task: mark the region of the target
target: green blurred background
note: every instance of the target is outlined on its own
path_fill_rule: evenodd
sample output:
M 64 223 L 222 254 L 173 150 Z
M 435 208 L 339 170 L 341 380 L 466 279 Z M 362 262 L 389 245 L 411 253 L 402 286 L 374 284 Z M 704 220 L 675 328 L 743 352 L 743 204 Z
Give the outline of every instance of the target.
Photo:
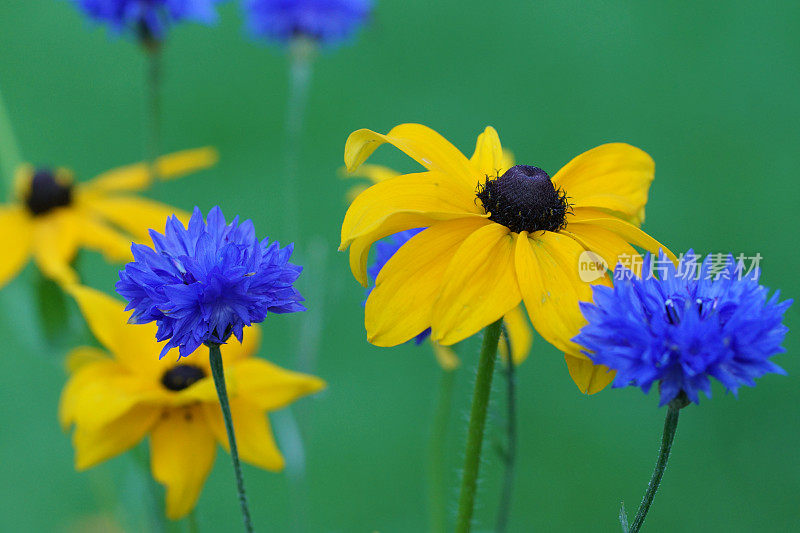
M 299 490 L 288 475 L 245 469 L 255 523 L 263 531 L 424 531 L 427 525 L 426 490 L 427 447 L 440 372 L 428 347 L 373 348 L 364 340 L 362 290 L 349 273 L 346 254 L 335 252 L 349 183 L 336 178 L 346 135 L 362 126 L 384 131 L 403 121 L 428 124 L 470 154 L 477 134 L 491 123 L 520 161 L 555 171 L 574 155 L 606 141 L 627 141 L 648 151 L 658 162 L 645 229 L 676 251 L 762 253 L 763 283 L 797 296 L 800 111 L 800 6 L 795 2 L 648 2 L 598 1 L 518 2 L 387 0 L 379 3 L 373 23 L 348 46 L 320 54 L 315 65 L 300 162 L 301 230 L 289 236 L 282 204 L 287 58 L 282 51 L 245 38 L 238 3 L 223 5 L 219 27 L 182 26 L 173 31 L 166 47 L 163 95 L 163 148 L 167 151 L 212 144 L 222 155 L 215 169 L 156 187 L 149 195 L 182 208 L 221 206 L 226 214 L 253 218 L 259 234 L 298 243 L 297 260 L 306 267 L 301 286 L 312 310 L 308 315 L 277 316 L 267 320 L 261 356 L 295 369 L 298 333 L 317 317 L 322 318 L 316 373 L 328 381 L 329 389 L 292 409 L 305 439 L 306 477 Z M 29 0 L 0 4 L 0 84 L 24 157 L 33 163 L 71 166 L 81 179 L 143 158 L 144 60 L 138 47 L 91 26 L 65 1 Z M 618 531 L 617 514 L 621 499 L 634 511 L 655 461 L 664 412 L 655 398 L 633 389 L 607 390 L 589 398 L 577 392 L 557 351 L 537 337 L 530 359 L 518 369 L 520 443 L 511 525 L 512 531 Z M 0 529 L 7 531 L 72 531 L 118 523 L 130 531 L 141 530 L 146 490 L 129 453 L 82 474 L 73 471 L 71 443 L 56 423 L 58 396 L 66 377 L 62 361 L 69 348 L 90 339 L 74 309 L 65 335 L 51 341 L 44 337 L 37 302 L 37 272 L 31 267 L 0 292 L 0 334 L 5 341 L 0 360 Z M 669 469 L 646 524 L 649 531 L 784 531 L 800 529 L 800 408 L 797 401 L 798 337 L 795 330 L 786 337 L 787 354 L 775 358 L 790 376 L 769 375 L 735 398 L 714 387 L 715 397 L 683 411 Z M 240 524 L 229 457 L 221 452 L 197 507 L 202 531 L 237 531 Z M 502 439 L 504 386 L 497 377 L 476 515 L 479 530 L 492 527 L 499 493 L 501 463 L 493 448 Z M 447 447 L 453 509 L 478 343 L 463 344 Z M 94 253 L 82 253 L 79 264 L 86 284 L 111 292 L 117 271 Z M 374 159 L 412 170 L 414 163 L 384 147 Z M 799 324 L 796 305 L 786 316 L 789 327 Z M 272 419 L 282 428 L 289 418 L 284 414 Z

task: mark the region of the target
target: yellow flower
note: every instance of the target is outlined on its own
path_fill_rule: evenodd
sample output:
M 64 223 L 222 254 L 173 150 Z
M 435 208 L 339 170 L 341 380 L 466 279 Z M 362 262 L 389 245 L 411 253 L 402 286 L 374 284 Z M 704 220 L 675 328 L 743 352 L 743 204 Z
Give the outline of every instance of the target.
M 74 183 L 72 175 L 67 169 L 35 169 L 27 164 L 18 170 L 15 182 L 16 202 L 0 206 L 0 241 L 5 252 L 0 260 L 0 288 L 20 271 L 31 257 L 44 274 L 62 283 L 77 282 L 77 276 L 70 264 L 80 247 L 101 251 L 109 261 L 124 262 L 131 259 L 130 245 L 132 240 L 148 240 L 148 229 L 162 227 L 168 215 L 176 213 L 175 209 L 163 204 L 129 194 L 146 188 L 152 181 L 148 163 L 141 163 L 108 171 L 85 183 Z M 170 179 L 213 165 L 218 157 L 213 148 L 200 148 L 163 156 L 156 162 L 156 172 L 161 178 Z M 177 211 L 180 217 L 188 219 L 188 214 Z
M 522 363 L 529 354 L 532 343 L 532 335 L 528 321 L 525 317 L 523 308 L 519 305 L 504 317 L 504 322 L 515 365 Z M 344 178 L 363 178 L 374 184 L 399 176 L 400 173 L 388 167 L 374 164 L 363 164 L 352 172 L 343 173 Z M 430 342 L 437 360 L 441 367 L 448 371 L 453 370 L 459 366 L 460 362 L 454 351 L 449 347 L 434 342 Z M 350 188 L 347 194 L 348 199 L 351 203 L 359 194 L 369 187 L 364 184 L 357 184 Z M 513 153 L 509 150 L 503 149 L 503 168 L 510 168 L 514 163 Z M 503 360 L 508 360 L 508 351 L 504 332 L 501 336 L 499 347 L 500 354 Z
M 95 347 L 78 347 L 68 356 L 68 367 L 72 374 L 62 393 L 58 417 L 64 430 L 74 426 L 75 469 L 84 470 L 130 449 L 149 434 L 152 475 L 166 487 L 166 508 L 169 519 L 179 519 L 194 507 L 215 459 L 217 442 L 228 449 L 227 436 L 208 361 L 208 348 L 204 346 L 178 364 L 176 353 L 159 360 L 160 347 L 155 339 L 156 324 L 128 325 L 123 303 L 92 289 L 73 284 L 69 289 L 77 301 L 93 333 L 108 352 Z M 325 384 L 318 378 L 285 370 L 253 356 L 260 342 L 260 330 L 255 326 L 248 329 L 242 344 L 234 340 L 221 347 L 239 452 L 242 460 L 259 467 L 275 471 L 283 469 L 284 461 L 276 445 L 265 413 L 285 407 L 300 397 L 321 390 Z
M 366 303 L 365 322 L 369 341 L 380 346 L 397 346 L 430 326 L 433 340 L 447 346 L 474 334 L 523 302 L 535 329 L 549 342 L 564 352 L 571 375 L 583 392 L 598 392 L 614 378 L 603 367 L 594 367 L 571 340 L 585 322 L 577 302 L 591 300 L 591 284 L 580 280 L 579 265 L 583 251 L 593 251 L 613 267 L 625 254 L 636 255 L 635 245 L 649 251 L 668 250 L 636 226 L 643 220 L 648 190 L 655 172 L 652 158 L 640 149 L 624 143 L 603 144 L 576 157 L 551 178 L 539 168 L 520 165 L 508 168 L 497 133 L 489 126 L 478 138 L 474 154 L 469 159 L 435 131 L 419 124 L 402 124 L 384 135 L 363 128 L 351 134 L 345 146 L 345 163 L 349 171 L 358 168 L 381 144 L 389 142 L 427 168 L 425 172 L 402 175 L 377 183 L 358 196 L 348 209 L 342 226 L 340 251 L 350 247 L 350 267 L 357 280 L 367 286 L 366 257 L 374 241 L 409 228 L 428 228 L 411 239 L 385 264 Z M 609 283 L 607 274 L 593 283 Z

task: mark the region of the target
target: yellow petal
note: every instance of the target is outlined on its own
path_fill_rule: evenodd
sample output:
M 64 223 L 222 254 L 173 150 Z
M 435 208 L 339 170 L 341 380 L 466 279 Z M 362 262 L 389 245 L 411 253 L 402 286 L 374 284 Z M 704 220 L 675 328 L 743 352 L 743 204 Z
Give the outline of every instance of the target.
M 432 129 L 419 124 L 401 124 L 392 129 L 386 136 L 367 129 L 357 130 L 348 137 L 345 148 L 344 160 L 348 170 L 353 171 L 362 163 L 383 143 L 390 143 L 414 159 L 428 170 L 440 171 L 461 184 L 467 192 L 473 192 L 480 177 L 475 175 L 475 171 L 463 154 L 443 137 Z
M 460 366 L 460 361 L 455 352 L 451 347 L 441 345 L 435 342 L 431 341 L 431 345 L 434 351 L 437 361 L 443 370 L 448 371 L 452 371 Z
M 509 168 L 503 166 L 506 161 L 497 131 L 489 125 L 478 137 L 475 150 L 470 161 L 476 169 L 480 177 L 498 177 Z
M 521 297 L 514 265 L 514 247 L 515 235 L 502 225 L 491 223 L 477 230 L 468 237 L 457 251 L 444 275 L 444 284 L 434 307 L 432 318 L 432 340 L 445 345 L 456 343 L 474 334 L 484 327 L 496 321 L 520 303 Z
M 114 197 L 101 197 L 85 199 L 86 208 L 109 221 L 135 238 L 136 242 L 143 243 L 150 243 L 149 229 L 154 229 L 160 233 L 164 233 L 167 218 L 174 214 L 186 225 L 190 217 L 189 213 L 171 206 L 150 200 L 131 196 L 116 196 Z
M 234 398 L 230 402 L 236 440 L 240 458 L 244 461 L 268 470 L 277 471 L 282 470 L 284 466 L 284 460 L 276 444 L 265 412 L 244 399 Z M 222 446 L 229 451 L 228 440 L 220 405 L 207 403 L 203 405 L 206 417 L 215 436 Z
M 78 246 L 78 225 L 75 212 L 67 207 L 36 218 L 33 228 L 33 255 L 36 263 L 43 274 L 63 284 L 69 284 L 78 282 L 77 274 L 70 265 L 77 252 Z
M 501 356 L 504 360 L 507 360 L 508 352 L 504 337 L 506 331 L 508 334 L 508 339 L 511 346 L 513 361 L 515 365 L 521 364 L 528 356 L 532 345 L 533 337 L 531 328 L 528 321 L 527 314 L 522 306 L 517 306 L 505 315 L 503 319 L 504 323 L 504 333 L 499 345 Z
M 72 349 L 67 356 L 65 362 L 65 366 L 69 374 L 75 373 L 80 369 L 92 363 L 111 359 L 109 355 L 101 349 L 88 346 L 83 346 Z
M 378 183 L 385 180 L 399 176 L 400 173 L 386 166 L 371 164 L 363 164 L 351 172 L 345 172 L 341 175 L 345 178 L 358 178 L 367 179 L 373 183 Z
M 422 215 L 430 220 L 422 227 L 430 225 L 430 221 L 452 219 L 472 215 L 483 215 L 482 210 L 477 206 L 475 194 L 454 185 L 447 175 L 438 172 L 426 172 L 399 176 L 374 185 L 356 198 L 347 211 L 342 226 L 340 251 L 355 239 L 377 230 L 394 214 L 403 213 Z
M 75 299 L 90 329 L 99 342 L 121 362 L 131 370 L 141 374 L 161 374 L 167 367 L 166 355 L 163 363 L 159 364 L 158 358 L 161 348 L 155 339 L 157 327 L 154 323 L 138 325 L 127 324 L 130 313 L 124 310 L 125 305 L 120 301 L 92 288 L 73 284 L 66 289 Z
M 187 174 L 211 167 L 217 163 L 219 155 L 216 149 L 212 147 L 200 147 L 202 148 L 184 150 L 165 155 L 158 158 L 156 164 L 156 168 L 158 175 L 161 179 L 173 179 L 181 177 Z
M 144 380 L 130 372 L 126 367 L 109 358 L 104 359 L 82 366 L 68 381 L 62 393 L 59 409 L 59 417 L 62 427 L 66 428 L 73 423 L 84 431 L 96 431 L 118 419 L 135 406 L 147 402 L 158 401 L 165 393 L 156 382 Z
M 595 365 L 589 359 L 575 357 L 565 354 L 565 358 L 569 373 L 575 383 L 582 393 L 591 395 L 600 391 L 613 381 L 616 373 L 601 365 Z
M 103 173 L 92 180 L 82 185 L 81 189 L 94 193 L 101 193 L 132 191 L 142 190 L 151 184 L 150 165 L 144 162 L 113 169 Z M 166 155 L 157 159 L 156 169 L 161 179 L 172 179 L 214 165 L 218 159 L 218 155 L 215 149 L 210 147 L 187 150 Z
M 594 148 L 574 158 L 553 177 L 554 185 L 565 190 L 573 207 L 597 207 L 623 214 L 626 220 L 637 225 L 641 224 L 644 218 L 644 207 L 647 201 L 649 187 L 654 177 L 655 165 L 651 157 L 640 149 L 625 143 L 609 143 Z
M 365 324 L 369 342 L 378 346 L 394 346 L 405 342 L 430 327 L 433 306 L 441 290 L 444 274 L 457 250 L 470 234 L 491 223 L 481 217 L 440 222 L 435 224 L 413 237 L 396 252 L 383 267 L 376 280 L 376 286 L 367 300 L 365 308 Z
M 29 216 L 22 206 L 9 205 L 0 207 L 0 243 L 2 243 L 3 252 L 0 256 L 0 287 L 4 286 L 10 279 L 16 276 L 29 259 L 32 245 L 33 229 Z
M 578 243 L 568 237 L 554 233 L 546 232 L 530 237 L 523 231 L 517 242 L 515 258 L 517 275 L 521 292 L 528 313 L 534 327 L 544 339 L 561 350 L 570 353 L 580 353 L 580 347 L 571 341 L 585 323 L 578 304 L 580 297 L 587 301 L 591 301 L 591 289 L 577 278 L 578 258 L 583 249 Z M 569 256 L 574 257 L 575 262 L 569 265 Z
M 189 513 L 195 506 L 207 477 L 212 469 L 216 454 L 216 442 L 200 406 L 167 409 L 153 429 L 150 437 L 151 467 L 153 477 L 166 487 L 166 514 L 169 519 L 177 520 Z
M 634 245 L 656 254 L 661 250 L 673 261 L 677 263 L 677 258 L 668 248 L 634 225 L 615 217 L 604 215 L 593 209 L 581 208 L 575 208 L 574 214 L 568 215 L 567 230 L 579 235 L 587 232 L 587 226 L 592 226 L 608 230 Z
M 75 468 L 80 471 L 90 468 L 99 463 L 126 451 L 142 440 L 156 422 L 161 414 L 161 408 L 145 405 L 138 405 L 106 426 L 90 431 L 78 426 L 73 435 L 73 445 L 75 449 Z
M 237 397 L 245 399 L 254 406 L 260 409 L 270 411 L 285 407 L 301 397 L 317 392 L 326 386 L 324 381 L 316 377 L 283 369 L 262 359 L 250 358 L 235 363 L 231 368 L 233 388 Z
M 131 249 L 132 238 L 120 233 L 99 220 L 94 218 L 90 213 L 76 221 L 78 242 L 81 247 L 93 249 L 102 252 L 106 260 L 110 262 L 127 262 L 133 260 Z
M 581 244 L 584 249 L 600 256 L 608 270 L 613 271 L 619 261 L 631 266 L 642 263 L 632 258 L 641 256 L 627 241 L 615 233 L 597 226 L 586 224 L 576 224 L 561 232 L 571 237 Z M 597 275 L 603 274 L 603 270 L 598 270 Z M 587 260 L 595 259 L 587 256 Z

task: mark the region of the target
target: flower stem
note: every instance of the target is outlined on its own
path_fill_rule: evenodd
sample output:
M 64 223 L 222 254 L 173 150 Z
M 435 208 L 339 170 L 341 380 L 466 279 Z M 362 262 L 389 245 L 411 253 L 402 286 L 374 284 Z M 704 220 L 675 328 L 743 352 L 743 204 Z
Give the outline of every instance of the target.
M 315 49 L 314 41 L 305 37 L 297 37 L 290 42 L 289 53 L 290 67 L 289 78 L 289 90 L 286 114 L 285 135 L 286 133 L 285 162 L 285 174 L 284 178 L 286 201 L 286 205 L 283 211 L 287 213 L 288 235 L 297 235 L 299 230 L 299 209 L 298 192 L 300 188 L 298 171 L 300 154 L 300 143 L 312 74 L 312 60 Z
M 247 501 L 238 453 L 230 407 L 226 387 L 220 345 L 215 343 L 208 343 L 209 351 L 209 359 L 213 378 L 220 403 L 225 423 L 229 444 L 236 480 L 237 488 L 245 529 L 249 533 L 253 532 L 253 528 Z
M 502 319 L 486 327 L 484 331 L 483 343 L 478 366 L 470 415 L 465 456 L 459 500 L 456 527 L 456 533 L 468 533 L 471 529 L 483 439 L 496 356 L 502 323 Z
M 156 44 L 146 48 L 147 63 L 147 93 L 148 97 L 147 108 L 147 118 L 146 157 L 150 167 L 150 173 L 149 180 L 151 184 L 157 179 L 157 160 L 160 154 L 161 134 L 160 124 L 161 110 L 161 103 L 160 92 L 161 88 L 162 54 L 160 45 Z
M 444 465 L 447 454 L 446 439 L 452 404 L 452 399 L 455 377 L 455 371 L 451 369 L 443 369 L 441 376 L 431 436 L 429 473 L 430 491 L 429 497 L 430 505 L 430 525 L 432 533 L 442 533 L 446 532 L 447 511 L 445 474 L 446 470 Z
M 666 468 L 677 427 L 680 408 L 686 405 L 682 398 L 677 398 L 669 403 L 666 415 L 659 454 L 655 469 L 650 480 L 648 487 L 633 522 L 628 530 L 631 533 L 637 533 L 640 529 L 643 523 L 657 491 L 662 477 Z
M 1 92 L 0 95 L 0 171 L 4 176 L 6 188 L 5 194 L 9 193 L 13 186 L 14 177 L 16 169 L 21 162 L 20 152 L 7 110 Z
M 507 362 L 505 373 L 507 385 L 507 419 L 506 423 L 507 435 L 506 447 L 503 454 L 505 468 L 503 485 L 500 499 L 495 532 L 500 533 L 506 531 L 511 508 L 511 504 L 514 482 L 514 475 L 517 445 L 516 399 L 515 368 L 509 336 L 504 326 L 504 341 L 506 346 Z

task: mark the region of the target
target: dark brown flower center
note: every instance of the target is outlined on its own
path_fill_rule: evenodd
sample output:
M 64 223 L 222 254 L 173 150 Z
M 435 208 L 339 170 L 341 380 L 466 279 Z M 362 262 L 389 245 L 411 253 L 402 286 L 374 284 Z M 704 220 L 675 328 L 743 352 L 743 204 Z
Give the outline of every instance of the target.
M 163 386 L 172 391 L 180 391 L 185 389 L 205 377 L 205 371 L 201 368 L 193 365 L 181 364 L 173 367 L 165 372 L 161 380 Z
M 486 212 L 490 214 L 490 220 L 507 227 L 514 232 L 558 231 L 566 226 L 566 215 L 570 207 L 565 194 L 562 190 L 556 190 L 548 174 L 540 168 L 526 165 L 515 165 L 498 178 L 488 178 L 483 185 L 479 185 L 477 195 L 481 201 Z
M 58 179 L 52 170 L 43 168 L 35 171 L 31 180 L 30 191 L 25 200 L 26 205 L 31 213 L 36 216 L 45 214 L 56 208 L 61 207 L 69 206 L 72 200 L 72 183 L 66 183 L 62 180 Z

